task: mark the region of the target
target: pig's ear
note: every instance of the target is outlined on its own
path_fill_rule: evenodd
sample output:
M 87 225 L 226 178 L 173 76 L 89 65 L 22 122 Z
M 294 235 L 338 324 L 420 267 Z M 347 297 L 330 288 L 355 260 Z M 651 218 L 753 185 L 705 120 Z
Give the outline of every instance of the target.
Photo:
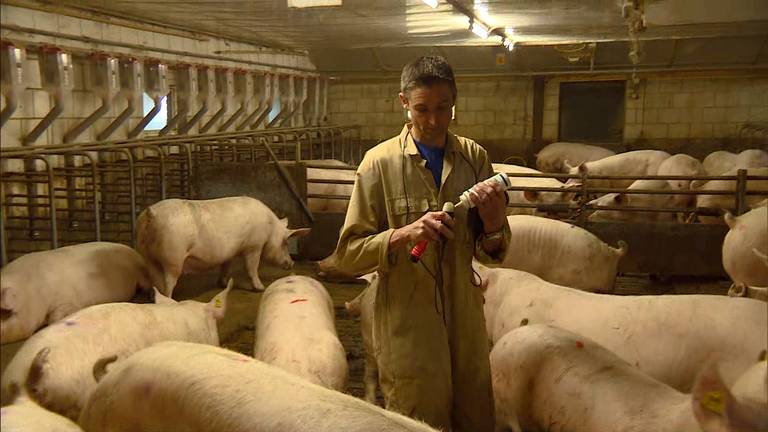
M 166 296 L 161 293 L 157 288 L 153 286 L 154 294 L 154 303 L 157 304 L 177 304 L 178 302 L 169 297 Z
M 117 355 L 112 355 L 110 356 L 101 358 L 95 362 L 93 367 L 92 372 L 94 379 L 97 383 L 100 382 L 103 377 L 108 371 L 108 366 L 119 358 Z
M 288 225 L 288 218 L 282 218 L 278 220 L 283 227 L 287 227 Z
M 301 228 L 293 230 L 288 230 L 288 238 L 295 237 L 301 237 L 305 236 L 309 234 L 311 230 L 311 228 Z
M 208 310 L 210 310 L 213 316 L 217 320 L 221 320 L 225 316 L 227 308 L 227 297 L 234 284 L 233 278 L 229 278 L 226 288 L 215 296 L 206 306 Z
M 566 169 L 570 172 L 574 167 L 574 166 L 570 164 L 568 159 L 564 159 L 562 163 L 564 168 Z
M 627 197 L 622 193 L 617 193 L 613 199 L 614 203 L 619 205 L 623 204 L 627 201 Z
M 537 201 L 539 196 L 539 192 L 537 191 L 527 190 L 523 192 L 523 194 L 525 199 L 530 202 L 535 202 Z
M 38 386 L 43 377 L 45 370 L 48 369 L 48 359 L 51 349 L 50 347 L 44 347 L 37 352 L 29 368 L 25 382 L 25 389 L 32 399 L 40 400 L 42 390 Z
M 12 311 L 16 306 L 16 299 L 12 292 L 12 288 L 8 287 L 3 287 L 0 291 L 0 308 L 5 311 Z
M 583 164 L 578 165 L 578 169 L 579 173 L 588 173 L 588 168 L 585 163 L 581 163 Z
M 703 432 L 722 432 L 734 430 L 764 430 L 768 421 L 766 415 L 745 404 L 741 404 L 737 402 L 723 382 L 717 369 L 717 363 L 714 359 L 710 358 L 697 376 L 692 393 L 692 401 L 694 414 Z M 763 429 L 758 425 L 763 424 Z

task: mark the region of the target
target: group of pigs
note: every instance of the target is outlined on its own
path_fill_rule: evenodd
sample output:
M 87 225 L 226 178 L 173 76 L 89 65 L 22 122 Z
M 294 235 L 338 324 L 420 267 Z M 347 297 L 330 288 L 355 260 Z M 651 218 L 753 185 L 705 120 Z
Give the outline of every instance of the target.
M 575 175 L 587 174 L 587 188 L 618 188 L 634 190 L 651 191 L 656 193 L 606 193 L 588 203 L 593 208 L 589 220 L 632 221 L 657 221 L 690 220 L 684 210 L 692 208 L 707 209 L 706 213 L 698 215 L 698 220 L 703 223 L 722 223 L 722 218 L 712 215 L 721 210 L 735 208 L 734 195 L 705 194 L 709 191 L 736 191 L 736 180 L 700 180 L 672 179 L 667 180 L 645 179 L 589 179 L 590 176 L 735 176 L 739 169 L 745 169 L 748 175 L 759 176 L 768 176 L 768 152 L 757 149 L 748 149 L 737 154 L 726 151 L 716 151 L 710 154 L 702 161 L 686 154 L 671 155 L 667 152 L 655 150 L 637 150 L 617 154 L 605 148 L 577 143 L 558 142 L 546 146 L 536 156 L 537 169 L 505 164 L 494 164 L 494 169 L 511 175 L 513 186 L 563 189 L 560 191 L 510 191 L 511 213 L 535 214 L 535 208 L 514 207 L 514 204 L 567 204 L 574 199 L 582 184 L 582 178 L 572 178 L 564 183 L 554 178 L 518 177 L 522 174 L 560 173 Z M 746 196 L 746 207 L 753 207 L 768 196 L 768 180 L 758 180 L 750 179 L 745 186 L 751 193 Z M 631 207 L 672 209 L 666 212 L 632 211 L 622 210 Z
M 116 243 L 94 242 L 24 255 L 2 269 L 2 344 L 27 338 L 2 374 L 3 407 L 0 416 L 3 431 L 297 431 L 369 431 L 432 430 L 424 424 L 342 393 L 347 381 L 347 357 L 335 331 L 332 299 L 321 283 L 306 276 L 286 276 L 272 283 L 262 294 L 255 326 L 254 358 L 220 348 L 217 322 L 225 316 L 232 281 L 208 302 L 172 300 L 171 294 L 180 275 L 220 267 L 225 279 L 229 260 L 243 255 L 254 288 L 264 290 L 257 273 L 260 259 L 287 269 L 293 266 L 287 243 L 289 237 L 306 234 L 308 229 L 292 230 L 259 201 L 245 196 L 205 201 L 164 200 L 150 207 L 139 216 L 137 250 Z M 137 288 L 154 291 L 154 303 L 129 303 Z
M 765 357 L 768 346 L 768 305 L 760 300 L 710 295 L 617 296 L 603 293 L 612 290 L 617 263 L 627 246 L 610 247 L 586 231 L 563 222 L 527 215 L 508 216 L 514 243 L 500 268 L 490 268 L 474 263 L 484 295 L 484 313 L 489 341 L 493 348 L 490 357 L 498 430 L 591 432 L 614 431 L 753 431 L 768 431 L 768 364 Z M 375 403 L 378 365 L 373 349 L 373 315 L 378 279 L 376 273 L 365 276 L 370 285 L 345 307 L 354 315 L 359 315 L 365 352 L 365 399 Z M 763 213 L 763 224 L 768 223 L 767 215 Z

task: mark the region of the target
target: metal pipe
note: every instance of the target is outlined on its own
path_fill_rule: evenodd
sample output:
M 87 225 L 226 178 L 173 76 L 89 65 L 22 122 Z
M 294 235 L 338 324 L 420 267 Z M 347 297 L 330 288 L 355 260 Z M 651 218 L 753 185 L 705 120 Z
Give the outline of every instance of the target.
M 179 110 L 175 116 L 171 119 L 168 122 L 164 128 L 160 130 L 159 135 L 162 136 L 168 134 L 176 125 L 178 123 L 184 118 L 185 118 L 189 110 L 189 105 L 185 100 L 179 104 Z
M 97 120 L 103 116 L 111 107 L 111 102 L 112 96 L 105 95 L 101 98 L 102 104 L 92 114 L 72 128 L 64 135 L 63 140 L 64 143 L 69 143 L 73 141 Z
M 15 91 L 10 90 L 3 93 L 6 99 L 6 104 L 4 108 L 0 112 L 0 127 L 2 127 L 13 114 L 18 106 L 17 98 L 15 92 Z
M 135 101 L 133 96 L 126 97 L 127 105 L 125 109 L 121 112 L 119 116 L 112 121 L 104 130 L 97 135 L 97 139 L 100 141 L 105 140 L 114 133 L 114 131 L 130 118 L 135 110 Z
M 267 141 L 265 137 L 259 137 L 258 139 L 264 146 L 272 160 L 278 173 L 283 181 L 286 185 L 296 201 L 300 204 L 302 210 L 309 220 L 310 223 L 314 222 L 314 217 L 304 201 L 301 197 L 288 173 L 285 170 L 285 169 L 280 163 Z
M 154 118 L 161 110 L 162 106 L 162 102 L 163 96 L 158 96 L 153 99 L 153 107 L 132 130 L 128 133 L 127 138 L 131 139 L 139 135 Z
M 735 192 L 736 194 L 735 198 L 735 202 L 736 216 L 740 215 L 744 213 L 746 209 L 746 203 L 745 194 L 747 183 L 747 178 L 746 180 L 747 173 L 747 169 L 737 169 L 737 180 Z
M 191 129 L 193 127 L 198 123 L 203 116 L 207 113 L 209 105 L 208 104 L 208 100 L 204 100 L 200 108 L 194 115 L 191 119 L 182 126 L 179 127 L 178 134 L 187 134 Z
M 242 102 L 239 109 L 227 120 L 218 128 L 218 132 L 224 132 L 244 113 L 246 108 L 247 102 Z
M 36 126 L 32 131 L 22 138 L 22 144 L 26 146 L 35 142 L 39 137 L 54 121 L 57 118 L 64 112 L 64 100 L 62 91 L 58 90 L 52 92 L 54 99 L 54 106 L 48 113 Z
M 269 74 L 265 74 L 265 97 L 262 106 L 261 111 L 255 121 L 248 127 L 253 130 L 259 127 L 268 116 L 272 108 L 272 107 L 279 83 L 277 75 Z M 245 124 L 244 122 L 241 126 L 242 128 Z
M 199 133 L 204 133 L 208 131 L 224 114 L 228 109 L 228 107 L 226 99 L 222 99 L 222 103 L 221 107 L 207 123 L 199 129 Z

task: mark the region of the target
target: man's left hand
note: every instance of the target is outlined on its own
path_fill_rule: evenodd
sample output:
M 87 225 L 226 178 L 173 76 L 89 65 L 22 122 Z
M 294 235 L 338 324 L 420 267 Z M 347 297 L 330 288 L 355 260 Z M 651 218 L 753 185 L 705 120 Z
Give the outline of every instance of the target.
M 478 208 L 478 212 L 483 224 L 484 233 L 492 233 L 501 230 L 506 222 L 506 191 L 499 183 L 482 181 L 478 183 L 470 190 L 469 197 L 470 201 Z

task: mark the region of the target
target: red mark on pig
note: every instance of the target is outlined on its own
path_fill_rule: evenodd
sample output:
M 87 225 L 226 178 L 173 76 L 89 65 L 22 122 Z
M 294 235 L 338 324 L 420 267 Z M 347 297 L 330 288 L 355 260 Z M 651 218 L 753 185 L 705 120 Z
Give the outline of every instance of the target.
M 295 299 L 290 302 L 290 304 L 292 304 L 300 302 L 304 302 L 309 301 L 305 298 L 298 298 L 300 299 Z
M 582 341 L 576 341 L 576 347 L 581 349 L 582 347 L 583 349 L 584 345 Z
M 63 323 L 67 326 L 72 326 L 76 325 L 76 321 L 72 320 L 67 320 Z

